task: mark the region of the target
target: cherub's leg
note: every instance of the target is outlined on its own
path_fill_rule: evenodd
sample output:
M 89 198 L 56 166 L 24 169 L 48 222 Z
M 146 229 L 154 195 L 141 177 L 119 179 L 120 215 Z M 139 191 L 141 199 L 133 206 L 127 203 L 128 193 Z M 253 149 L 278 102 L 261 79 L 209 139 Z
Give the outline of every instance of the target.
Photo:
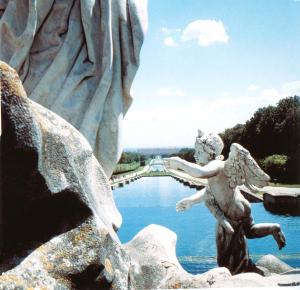
M 251 239 L 254 238 L 259 238 L 267 236 L 272 234 L 274 238 L 278 245 L 279 249 L 283 248 L 286 244 L 285 237 L 283 233 L 279 224 L 275 223 L 262 223 L 258 224 L 253 224 L 246 233 L 246 237 Z

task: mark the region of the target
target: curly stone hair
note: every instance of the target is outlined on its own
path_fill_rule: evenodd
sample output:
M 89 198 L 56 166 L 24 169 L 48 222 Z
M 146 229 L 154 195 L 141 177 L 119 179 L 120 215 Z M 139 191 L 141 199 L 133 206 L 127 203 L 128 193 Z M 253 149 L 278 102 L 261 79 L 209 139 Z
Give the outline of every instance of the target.
M 216 159 L 224 160 L 222 159 L 224 158 L 221 154 L 222 151 L 224 147 L 224 144 L 222 140 L 219 135 L 211 133 L 205 134 L 200 130 L 198 130 L 198 135 L 196 139 L 196 143 L 195 146 L 197 146 L 197 144 L 202 145 L 204 150 L 208 153 L 210 154 L 211 160 Z

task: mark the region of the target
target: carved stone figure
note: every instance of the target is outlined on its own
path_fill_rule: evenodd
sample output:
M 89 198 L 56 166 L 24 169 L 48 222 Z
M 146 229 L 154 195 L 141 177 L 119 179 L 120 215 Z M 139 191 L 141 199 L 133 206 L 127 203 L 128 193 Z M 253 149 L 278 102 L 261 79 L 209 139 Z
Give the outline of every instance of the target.
M 0 0 L 0 60 L 4 61 L 16 70 L 22 81 L 28 97 L 61 116 L 70 123 L 86 137 L 106 174 L 110 176 L 121 154 L 120 138 L 123 118 L 127 111 L 132 101 L 130 90 L 132 82 L 139 64 L 139 54 L 147 24 L 146 0 L 116 0 L 110 1 L 78 0 L 50 0 L 38 1 Z
M 239 144 L 232 143 L 229 156 L 226 162 L 221 154 L 224 145 L 220 137 L 214 134 L 203 134 L 200 130 L 196 139 L 194 156 L 197 164 L 188 162 L 178 157 L 166 158 L 166 164 L 169 168 L 182 170 L 194 177 L 207 178 L 208 182 L 207 186 L 192 196 L 183 199 L 176 205 L 177 211 L 183 211 L 200 202 L 204 202 L 207 207 L 217 220 L 217 230 L 216 234 L 217 252 L 217 259 L 219 266 L 226 267 L 234 274 L 252 270 L 254 266 L 249 257 L 246 238 L 258 238 L 273 234 L 273 236 L 278 245 L 279 249 L 285 246 L 285 238 L 282 232 L 279 224 L 271 223 L 267 223 L 255 224 L 251 214 L 251 208 L 250 204 L 241 193 L 238 186 L 243 184 L 253 191 L 260 187 L 266 186 L 270 178 L 258 165 L 247 150 Z

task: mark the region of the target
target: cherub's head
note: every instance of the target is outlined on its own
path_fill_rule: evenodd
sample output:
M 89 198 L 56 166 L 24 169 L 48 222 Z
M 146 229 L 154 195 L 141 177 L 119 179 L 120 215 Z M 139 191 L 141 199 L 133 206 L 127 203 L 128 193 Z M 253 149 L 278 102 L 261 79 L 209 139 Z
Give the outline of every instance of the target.
M 216 134 L 211 133 L 207 134 L 205 134 L 200 130 L 198 130 L 198 135 L 196 139 L 195 146 L 195 152 L 194 157 L 197 163 L 201 165 L 204 165 L 213 160 L 218 158 L 222 160 L 224 158 L 221 154 L 222 151 L 224 146 L 222 139 Z

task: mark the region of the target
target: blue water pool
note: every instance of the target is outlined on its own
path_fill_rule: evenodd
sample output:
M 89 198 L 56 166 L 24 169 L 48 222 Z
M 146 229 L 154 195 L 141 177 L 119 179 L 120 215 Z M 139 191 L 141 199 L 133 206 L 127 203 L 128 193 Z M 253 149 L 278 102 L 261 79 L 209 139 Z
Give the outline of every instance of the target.
M 215 220 L 206 207 L 202 204 L 197 205 L 185 212 L 178 213 L 175 209 L 175 205 L 179 200 L 196 192 L 196 190 L 185 186 L 170 177 L 145 177 L 123 187 L 114 190 L 115 201 L 123 217 L 123 223 L 119 233 L 120 240 L 124 243 L 132 239 L 141 229 L 150 224 L 157 224 L 165 226 L 174 231 L 178 236 L 176 250 L 179 261 L 186 270 L 194 274 L 204 272 L 216 266 L 215 225 Z M 287 239 L 287 244 L 285 248 L 280 251 L 272 237 L 267 237 L 259 239 L 248 240 L 250 254 L 255 261 L 263 255 L 272 254 L 278 257 L 294 267 L 300 267 L 300 217 L 295 217 L 278 215 L 274 215 L 266 211 L 262 203 L 252 204 L 252 211 L 255 222 L 273 222 L 280 223 Z

